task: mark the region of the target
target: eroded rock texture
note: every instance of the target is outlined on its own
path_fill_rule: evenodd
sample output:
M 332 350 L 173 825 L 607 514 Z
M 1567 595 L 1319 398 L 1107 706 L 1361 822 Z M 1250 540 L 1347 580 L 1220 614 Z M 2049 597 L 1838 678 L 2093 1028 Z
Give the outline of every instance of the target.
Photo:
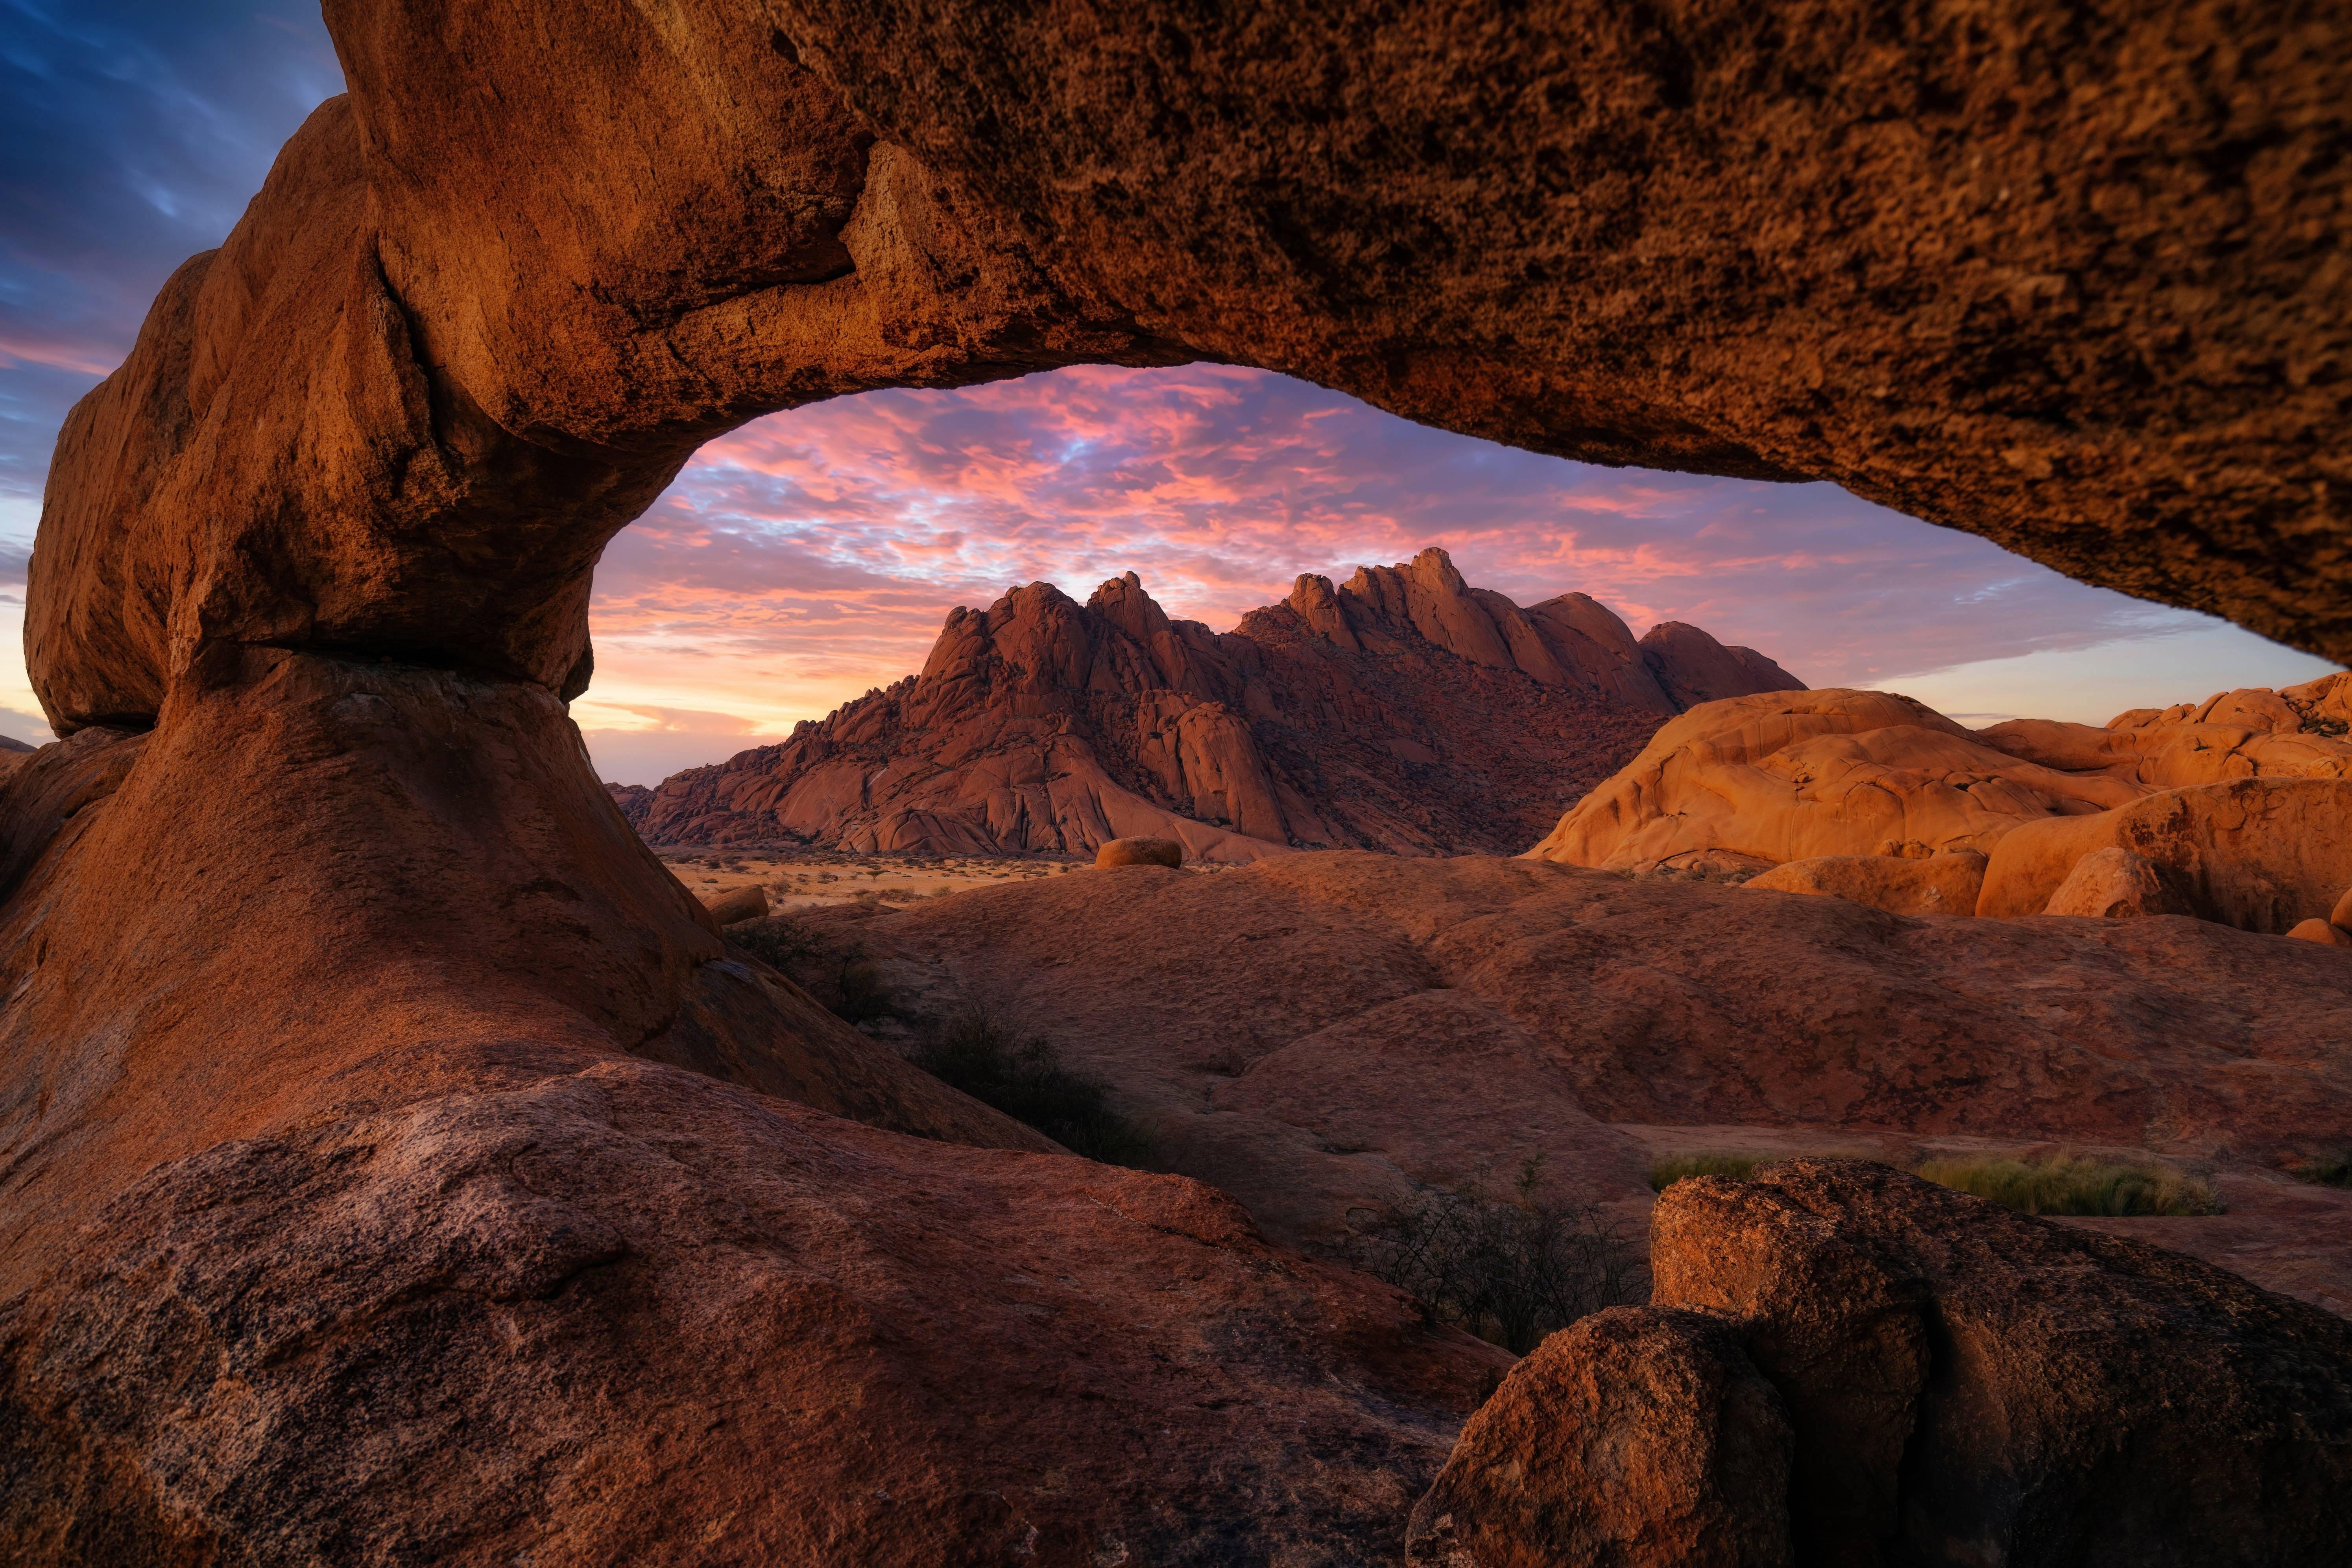
M 984 611 L 952 611 L 922 671 L 797 730 L 791 740 L 675 776 L 652 792 L 614 791 L 626 815 L 654 842 L 703 844 L 787 839 L 884 853 L 1087 852 L 1123 834 L 1173 837 L 1196 858 L 1243 862 L 1292 847 L 1368 847 L 1409 854 L 1514 851 L 1538 837 L 1564 803 L 1615 771 L 1662 718 L 1689 702 L 1802 686 L 1769 660 L 1682 625 L 1655 649 L 1589 596 L 1567 594 L 1524 610 L 1500 594 L 1468 587 L 1442 549 L 1399 566 L 1363 568 L 1338 590 L 1323 576 L 1303 575 L 1286 601 L 1252 612 L 1228 635 L 1167 616 L 1131 573 L 1103 584 L 1082 606 L 1043 582 L 1018 588 Z
M 1717 1414 L 1744 1373 L 1758 1371 L 1790 1411 L 1792 1485 L 1755 1511 L 1791 1532 L 1799 1562 L 1859 1565 L 1902 1563 L 2325 1564 L 2352 1549 L 2352 1324 L 2175 1254 L 2021 1216 L 1877 1165 L 1801 1160 L 1759 1171 L 1752 1184 L 1691 1178 L 1667 1189 L 1654 1215 L 1655 1306 L 1619 1310 L 1606 1334 L 1570 1330 L 1552 1336 L 1481 1412 L 1413 1521 L 1413 1552 L 1443 1563 L 1433 1516 L 1506 1521 L 1505 1550 L 1470 1560 L 1515 1563 L 1507 1545 L 1544 1527 L 1542 1479 L 1564 1450 L 1642 1454 L 1653 1433 L 1737 1425 Z M 1741 1562 L 1732 1553 L 1673 1551 L 1685 1527 L 1682 1500 L 1748 1484 L 1755 1461 L 1730 1448 L 1685 1445 L 1706 1457 L 1702 1476 L 1675 1494 L 1652 1499 L 1638 1483 L 1618 1492 L 1623 1511 L 1608 1521 L 1617 1556 L 1582 1543 L 1543 1561 Z M 1622 1357 L 1614 1345 L 1685 1338 L 1704 1310 L 1721 1332 L 1704 1381 L 1688 1378 L 1637 1414 L 1593 1387 Z

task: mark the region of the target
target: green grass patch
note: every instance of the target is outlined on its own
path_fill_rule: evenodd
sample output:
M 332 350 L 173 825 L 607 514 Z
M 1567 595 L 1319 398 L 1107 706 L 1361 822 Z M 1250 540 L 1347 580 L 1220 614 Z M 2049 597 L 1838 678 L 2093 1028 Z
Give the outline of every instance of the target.
M 2220 1214 L 2223 1208 L 2210 1183 L 2169 1166 L 2130 1163 L 2063 1154 L 2039 1159 L 2007 1157 L 1953 1157 L 1925 1162 L 1916 1172 L 1925 1179 L 1979 1196 L 2019 1213 L 2042 1215 L 2112 1216 L 2153 1215 L 2185 1216 Z
M 1717 1176 L 1737 1181 L 1749 1180 L 1756 1166 L 1774 1157 L 1769 1155 L 1725 1153 L 1692 1153 L 1669 1156 L 1654 1163 L 1648 1177 L 1654 1191 L 1661 1192 L 1677 1181 L 1693 1176 Z
M 2223 1213 L 2223 1205 L 2210 1182 L 2172 1167 L 2063 1154 L 2031 1158 L 2010 1155 L 1951 1156 L 1926 1161 L 1913 1171 L 1918 1176 L 2028 1215 L 2091 1216 L 2198 1215 Z M 1737 1181 L 1750 1180 L 1757 1166 L 1791 1156 L 1700 1152 L 1669 1156 L 1654 1163 L 1649 1174 L 1653 1190 L 1662 1192 L 1675 1182 L 1692 1176 L 1717 1176 Z M 2352 1186 L 2352 1152 L 2338 1157 L 2328 1175 L 2316 1163 L 2298 1172 L 2305 1179 Z M 1816 1159 L 1867 1157 L 1852 1155 L 1815 1155 Z
M 1105 1084 L 1063 1067 L 1055 1047 L 1042 1038 L 1026 1038 L 984 1013 L 971 1013 L 933 1028 L 909 1059 L 950 1086 L 1045 1133 L 1075 1153 L 1107 1163 L 1140 1167 L 1150 1152 L 1150 1140 L 1140 1127 L 1114 1110 Z

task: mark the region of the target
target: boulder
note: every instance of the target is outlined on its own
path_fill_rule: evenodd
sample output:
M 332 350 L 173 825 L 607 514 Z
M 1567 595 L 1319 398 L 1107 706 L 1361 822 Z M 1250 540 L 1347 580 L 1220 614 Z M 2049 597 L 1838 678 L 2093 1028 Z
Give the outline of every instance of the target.
M 1788 862 L 1752 877 L 1746 885 L 1752 889 L 1835 896 L 1897 914 L 1973 914 L 1984 875 L 1987 858 L 1973 849 L 1958 848 L 1926 857 L 1876 856 L 1822 857 Z
M 701 900 L 716 923 L 721 927 L 750 920 L 765 917 L 770 911 L 770 902 L 766 888 L 758 884 L 749 884 L 706 896 Z
M 2019 826 L 1993 847 L 1977 911 L 1980 915 L 2015 915 L 2044 912 L 2082 860 L 2095 851 L 2116 847 L 2159 868 L 2199 917 L 2253 931 L 2283 933 L 2306 919 L 2326 917 L 2352 879 L 2352 778 L 2245 779 L 2154 794 L 2095 816 L 2056 817 Z
M 2347 889 L 2332 908 L 2327 918 L 2331 923 L 2347 930 L 2352 930 L 2352 889 Z
M 1656 1301 L 1748 1312 L 1752 1355 L 1796 1413 L 1797 1474 L 1808 1474 L 1808 1445 L 1830 1444 L 1837 1466 L 1810 1470 L 1832 1493 L 1790 1493 L 1800 1542 L 1817 1499 L 1835 1492 L 1834 1476 L 1848 1477 L 1845 1520 L 1900 1528 L 1824 1561 L 2126 1562 L 2139 1565 L 2339 1563 L 2352 1541 L 2352 1322 L 2161 1248 L 2011 1213 L 1885 1167 L 1849 1162 L 1796 1161 L 1760 1169 L 1747 1193 L 1709 1180 L 1677 1183 L 1660 1198 L 1655 1230 Z M 1889 1413 L 1916 1401 L 1890 1514 L 1880 1465 L 1848 1467 L 1866 1436 L 1866 1452 L 1885 1457 L 1885 1425 L 1865 1420 L 1808 1423 L 1808 1407 Z M 1924 1377 L 1906 1300 L 1925 1302 L 1930 1332 Z
M 1780 1398 L 1741 1351 L 1738 1332 L 1721 1318 L 1697 1312 L 1622 1308 L 1596 1312 L 1548 1338 L 1518 1363 L 1467 1425 L 1436 1482 L 1414 1507 L 1408 1528 L 1406 1561 L 1419 1568 L 1549 1568 L 1561 1563 L 1611 1564 L 1622 1568 L 1788 1568 L 1793 1561 L 1788 1526 L 1791 1432 Z
M 1927 1289 L 1916 1270 L 1840 1237 L 1833 1225 L 1750 1183 L 1697 1176 L 1672 1184 L 1654 1209 L 1651 1223 L 1654 1300 L 1726 1315 L 1746 1326 L 1746 1353 L 1784 1397 L 1795 1436 L 1790 1509 L 1796 1558 L 1810 1564 L 1876 1563 L 1900 1531 L 1900 1471 L 1932 1365 Z
M 1183 863 L 1182 847 L 1173 840 L 1146 837 L 1109 839 L 1097 848 L 1095 864 L 1098 868 L 1142 865 L 1181 868 Z
M 1430 1563 L 1757 1561 L 1685 1535 L 1686 1515 L 1653 1493 L 1659 1442 L 1701 1471 L 1675 1477 L 1675 1499 L 1744 1498 L 1751 1523 L 1787 1532 L 1776 1561 L 1848 1564 L 1968 1562 L 2315 1568 L 2341 1563 L 2352 1537 L 2352 1322 L 2164 1249 L 2023 1216 L 1877 1164 L 1802 1159 L 1760 1168 L 1749 1183 L 1693 1178 L 1668 1186 L 1653 1213 L 1654 1305 L 1590 1317 L 1545 1342 L 1469 1425 L 1413 1521 L 1408 1539 Z M 1770 1423 L 1756 1422 L 1739 1373 L 1749 1367 L 1779 1396 Z M 1769 1426 L 1786 1492 L 1754 1489 Z M 1612 1437 L 1622 1469 L 1591 1465 L 1597 1432 Z M 1713 1338 L 1685 1337 L 1695 1308 L 1710 1315 Z M 1643 1555 L 1665 1542 L 1684 1555 Z
M 2050 915 L 2113 919 L 2194 913 L 2193 906 L 2169 872 L 2130 850 L 2112 846 L 2087 853 L 2074 865 L 2041 912 Z
M 1945 849 L 1987 850 L 2016 825 L 2061 814 L 2092 814 L 2138 798 L 2142 788 L 2104 773 L 2078 773 L 2019 760 L 1922 705 L 1895 693 L 1834 689 L 1748 696 L 1702 704 L 1662 726 L 1635 760 L 1568 811 L 1529 857 L 1601 868 L 1634 868 L 1695 850 L 1719 849 L 1781 863 L 1824 857 L 1927 856 Z
M 2326 920 L 2315 917 L 2300 922 L 2285 933 L 2288 937 L 2332 946 L 2352 946 L 2352 933 Z

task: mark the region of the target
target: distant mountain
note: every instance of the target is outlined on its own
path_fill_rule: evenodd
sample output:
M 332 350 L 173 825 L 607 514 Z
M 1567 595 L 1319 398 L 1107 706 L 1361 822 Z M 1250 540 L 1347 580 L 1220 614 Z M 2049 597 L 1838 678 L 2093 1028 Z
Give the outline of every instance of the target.
M 1586 595 L 1569 593 L 1525 610 L 1499 593 L 1467 586 L 1444 550 L 1429 549 L 1404 565 L 1360 569 L 1345 584 L 1303 574 L 1286 601 L 1251 612 L 1231 634 L 1167 616 L 1132 573 L 1103 584 L 1083 606 L 1044 582 L 1018 587 L 984 611 L 953 610 L 922 671 L 797 728 L 788 740 L 673 776 L 656 788 L 607 786 L 643 836 L 663 845 L 801 843 L 885 853 L 1088 852 L 1108 837 L 1153 834 L 1181 838 L 1194 858 L 1244 861 L 1288 847 L 1363 847 L 1412 855 L 1519 851 L 1542 837 L 1567 805 L 1632 758 L 1663 721 L 1698 701 L 1803 686 L 1753 649 L 1725 647 L 1696 627 L 1664 622 L 1637 644 L 1622 619 Z

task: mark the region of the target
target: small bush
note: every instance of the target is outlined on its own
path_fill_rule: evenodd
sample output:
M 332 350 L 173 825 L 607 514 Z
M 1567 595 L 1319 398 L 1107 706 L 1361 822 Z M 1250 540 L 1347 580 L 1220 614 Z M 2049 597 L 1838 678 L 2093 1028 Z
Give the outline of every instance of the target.
M 1636 1252 L 1617 1224 L 1603 1220 L 1596 1205 L 1559 1204 L 1539 1198 L 1540 1159 L 1524 1165 L 1512 1200 L 1489 1202 L 1475 1189 L 1422 1194 L 1360 1223 L 1349 1248 L 1350 1262 L 1412 1296 L 1428 1320 L 1460 1326 L 1519 1355 L 1527 1354 L 1548 1334 L 1604 1307 L 1643 1302 L 1650 1286 Z
M 897 1010 L 891 988 L 857 942 L 836 943 L 787 916 L 772 916 L 729 926 L 725 940 L 793 979 L 826 1008 L 853 1025 L 893 1016 Z
M 2352 1189 L 2352 1147 L 2329 1152 L 2294 1168 L 2293 1173 L 2302 1181 Z
M 1927 1161 L 1916 1173 L 1925 1179 L 1982 1197 L 2016 1212 L 2044 1215 L 2202 1215 L 2223 1212 L 2211 1184 L 2170 1167 L 2131 1164 L 2078 1156 L 2059 1155 L 2031 1160 L 2010 1157 L 1957 1157 Z
M 824 946 L 821 939 L 805 926 L 785 916 L 771 916 L 737 923 L 727 930 L 726 940 L 780 972 L 794 973 L 799 966 L 816 957 Z
M 1055 1048 L 1041 1038 L 1021 1039 L 1015 1032 L 984 1013 L 966 1014 L 931 1030 L 909 1059 L 952 1087 L 1045 1133 L 1075 1153 L 1107 1163 L 1140 1167 L 1150 1152 L 1150 1140 L 1140 1128 L 1113 1110 L 1106 1085 L 1062 1067 Z
M 1698 1153 L 1670 1156 L 1654 1163 L 1648 1177 L 1654 1191 L 1662 1192 L 1676 1181 L 1694 1176 L 1717 1176 L 1743 1182 L 1750 1177 L 1756 1166 L 1771 1157 L 1759 1154 Z

